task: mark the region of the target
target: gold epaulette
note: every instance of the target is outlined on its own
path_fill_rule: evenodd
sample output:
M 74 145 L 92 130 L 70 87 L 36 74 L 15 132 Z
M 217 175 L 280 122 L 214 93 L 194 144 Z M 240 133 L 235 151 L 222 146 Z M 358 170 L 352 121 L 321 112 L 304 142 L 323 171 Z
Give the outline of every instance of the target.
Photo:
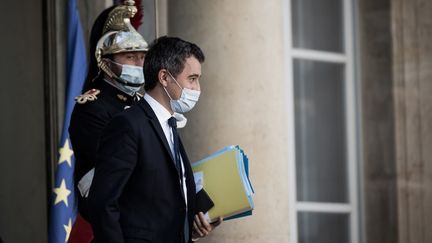
M 97 99 L 97 96 L 100 92 L 100 90 L 96 89 L 92 89 L 90 90 L 89 90 L 83 94 L 76 97 L 75 98 L 76 102 L 80 104 L 84 104 L 88 101 L 93 101 Z

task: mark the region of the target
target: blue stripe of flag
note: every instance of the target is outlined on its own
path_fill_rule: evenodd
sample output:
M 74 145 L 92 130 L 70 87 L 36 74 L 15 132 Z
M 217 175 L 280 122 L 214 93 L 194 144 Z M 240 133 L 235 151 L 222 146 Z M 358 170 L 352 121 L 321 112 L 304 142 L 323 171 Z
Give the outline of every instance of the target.
M 68 129 L 71 115 L 75 102 L 74 97 L 78 96 L 81 92 L 87 70 L 86 53 L 79 13 L 75 0 L 69 0 L 68 7 L 68 25 L 67 48 L 67 75 L 66 80 L 67 84 L 65 106 L 65 113 L 62 134 L 59 148 L 65 148 L 65 145 L 72 149 L 69 139 Z M 77 210 L 74 192 L 73 169 L 74 171 L 74 156 L 71 154 L 70 159 L 71 164 L 65 161 L 59 161 L 56 172 L 54 187 L 52 194 L 50 214 L 49 239 L 49 243 L 63 243 L 67 241 L 68 231 L 75 220 Z M 67 206 L 64 200 L 56 203 L 58 196 L 54 191 L 61 187 L 62 181 L 65 181 L 66 189 L 71 192 L 67 197 Z

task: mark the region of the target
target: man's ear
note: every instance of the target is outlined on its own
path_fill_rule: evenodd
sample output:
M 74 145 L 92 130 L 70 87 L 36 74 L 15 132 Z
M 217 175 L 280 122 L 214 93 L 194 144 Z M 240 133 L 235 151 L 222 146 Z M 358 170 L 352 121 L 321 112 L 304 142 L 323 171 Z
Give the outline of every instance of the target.
M 104 56 L 101 60 L 104 64 L 105 62 L 105 65 L 109 67 L 110 68 L 111 68 L 111 64 L 112 64 L 110 59 L 105 57 Z
M 167 87 L 168 83 L 167 76 L 168 78 L 168 74 L 166 69 L 161 69 L 160 71 L 159 69 L 158 75 L 158 79 L 161 84 L 163 87 Z

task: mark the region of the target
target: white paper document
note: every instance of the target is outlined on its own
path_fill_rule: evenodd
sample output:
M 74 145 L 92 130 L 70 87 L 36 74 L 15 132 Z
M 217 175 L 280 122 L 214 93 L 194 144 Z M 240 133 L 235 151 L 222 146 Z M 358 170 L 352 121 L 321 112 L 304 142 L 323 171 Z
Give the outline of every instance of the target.
M 94 168 L 93 168 L 83 176 L 80 181 L 79 181 L 77 186 L 79 190 L 82 197 L 87 198 L 89 194 L 90 187 L 94 176 Z

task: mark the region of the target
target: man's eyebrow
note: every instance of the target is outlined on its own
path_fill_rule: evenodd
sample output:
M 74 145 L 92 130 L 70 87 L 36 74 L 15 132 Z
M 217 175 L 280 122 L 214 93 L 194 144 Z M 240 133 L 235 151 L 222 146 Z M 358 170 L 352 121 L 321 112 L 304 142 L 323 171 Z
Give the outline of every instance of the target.
M 192 78 L 197 78 L 201 76 L 198 74 L 192 74 L 187 77 Z

